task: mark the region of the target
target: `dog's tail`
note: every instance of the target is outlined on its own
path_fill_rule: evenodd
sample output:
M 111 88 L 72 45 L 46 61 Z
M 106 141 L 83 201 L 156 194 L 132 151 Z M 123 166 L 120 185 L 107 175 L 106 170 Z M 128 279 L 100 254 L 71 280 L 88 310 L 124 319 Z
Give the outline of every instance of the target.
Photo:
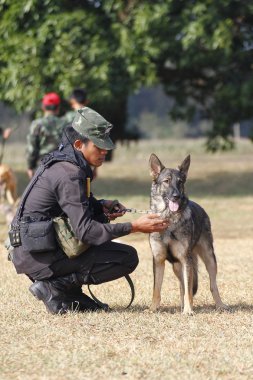
M 193 294 L 194 296 L 197 292 L 198 288 L 198 260 L 197 255 L 194 255 L 193 258 Z

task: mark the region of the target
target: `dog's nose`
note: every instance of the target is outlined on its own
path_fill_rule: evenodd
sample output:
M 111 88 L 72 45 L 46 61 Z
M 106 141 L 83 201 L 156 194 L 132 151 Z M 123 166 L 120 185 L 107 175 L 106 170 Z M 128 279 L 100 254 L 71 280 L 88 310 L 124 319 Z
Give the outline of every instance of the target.
M 175 191 L 172 195 L 173 201 L 176 201 L 180 199 L 180 194 L 176 192 Z

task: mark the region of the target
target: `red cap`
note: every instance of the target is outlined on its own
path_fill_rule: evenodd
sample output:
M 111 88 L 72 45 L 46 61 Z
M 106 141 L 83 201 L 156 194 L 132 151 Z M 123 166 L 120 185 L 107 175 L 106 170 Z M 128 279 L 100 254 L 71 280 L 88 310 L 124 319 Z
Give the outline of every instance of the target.
M 60 99 L 59 95 L 56 93 L 53 92 L 45 94 L 42 100 L 42 104 L 45 106 L 48 106 L 53 105 L 57 106 L 59 105 L 61 100 Z

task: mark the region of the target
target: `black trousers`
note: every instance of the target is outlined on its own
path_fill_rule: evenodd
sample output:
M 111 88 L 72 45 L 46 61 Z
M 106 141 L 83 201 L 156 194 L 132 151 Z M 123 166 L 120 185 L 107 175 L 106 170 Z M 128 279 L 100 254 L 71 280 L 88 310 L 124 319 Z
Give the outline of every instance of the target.
M 137 267 L 139 261 L 136 250 L 131 246 L 111 241 L 98 246 L 94 246 L 90 248 L 85 252 L 76 258 L 73 259 L 65 258 L 54 263 L 50 267 L 54 274 L 51 278 L 60 277 L 68 274 L 75 273 L 77 274 L 77 278 L 84 284 L 99 284 L 117 279 L 130 273 Z

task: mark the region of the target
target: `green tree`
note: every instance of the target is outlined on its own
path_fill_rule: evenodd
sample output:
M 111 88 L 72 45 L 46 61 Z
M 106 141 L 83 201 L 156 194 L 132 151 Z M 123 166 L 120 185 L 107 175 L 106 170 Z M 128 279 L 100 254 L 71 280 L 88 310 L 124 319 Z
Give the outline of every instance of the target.
M 253 35 L 252 31 L 253 11 L 253 4 L 245 0 L 158 0 L 154 1 L 144 0 L 0 0 L 0 95 L 3 100 L 14 104 L 18 110 L 33 109 L 39 101 L 45 91 L 59 90 L 62 95 L 67 96 L 75 86 L 83 86 L 87 88 L 96 108 L 105 114 L 116 126 L 114 130 L 116 139 L 121 138 L 126 118 L 126 101 L 129 94 L 143 85 L 162 83 L 168 95 L 174 97 L 174 106 L 171 112 L 173 118 L 191 118 L 197 108 L 202 113 L 203 117 L 212 121 L 213 126 L 209 135 L 208 144 L 209 149 L 232 147 L 231 128 L 234 123 L 253 116 L 252 98 L 253 92 L 252 59 Z
M 147 1 L 138 11 L 145 15 L 142 19 L 144 36 L 139 29 L 139 36 L 146 42 L 145 46 L 149 59 L 156 68 L 156 76 L 163 84 L 167 94 L 173 97 L 175 101 L 171 114 L 175 118 L 191 118 L 197 108 L 204 117 L 212 121 L 213 127 L 208 137 L 207 146 L 210 150 L 225 149 L 232 146 L 231 131 L 233 124 L 253 116 L 253 77 L 252 73 L 253 43 L 253 2 L 238 0 L 225 0 L 221 1 L 205 0 L 184 1 L 174 0 L 155 1 L 152 5 Z M 149 46 L 146 40 L 150 41 Z
M 117 139 L 122 137 L 126 118 L 126 108 L 127 96 L 134 86 L 135 80 L 129 61 L 126 57 L 127 52 L 121 45 L 124 35 L 124 27 L 120 30 L 121 18 L 121 12 L 125 11 L 124 5 L 110 8 L 109 1 L 105 7 L 96 1 L 60 0 L 0 0 L 0 95 L 2 100 L 15 106 L 18 111 L 38 109 L 43 93 L 51 91 L 57 91 L 63 96 L 67 97 L 74 87 L 85 87 L 88 91 L 92 106 L 103 113 L 115 126 L 113 130 L 113 137 Z

